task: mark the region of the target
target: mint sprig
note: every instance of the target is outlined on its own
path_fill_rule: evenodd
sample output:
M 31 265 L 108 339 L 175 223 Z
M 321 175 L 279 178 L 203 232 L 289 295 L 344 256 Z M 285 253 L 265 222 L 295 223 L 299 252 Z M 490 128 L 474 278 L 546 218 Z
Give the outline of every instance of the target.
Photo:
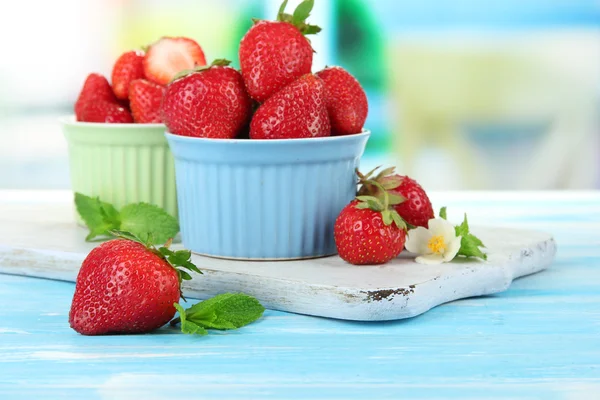
M 83 195 L 79 193 L 75 193 L 75 200 L 76 209 L 90 231 L 86 237 L 86 241 L 89 241 L 99 236 L 104 236 L 109 230 L 118 228 L 121 224 L 119 212 L 110 204 L 103 202 L 98 198 L 94 198 Z
M 198 303 L 185 310 L 178 304 L 173 304 L 179 313 L 179 317 L 172 320 L 171 325 L 181 324 L 181 329 L 183 333 L 192 334 L 199 334 L 203 335 L 207 334 L 206 329 L 226 330 L 237 329 L 253 322 L 260 318 L 263 314 L 265 309 L 254 297 L 239 293 L 224 293 Z
M 456 256 L 477 257 L 487 261 L 487 255 L 480 249 L 486 247 L 481 240 L 470 232 L 470 229 L 468 223 L 467 215 L 465 212 L 463 222 L 459 225 L 455 226 L 455 231 L 457 236 L 461 236 L 461 246 Z M 441 207 L 439 214 L 440 218 L 447 220 L 447 207 Z
M 129 204 L 122 208 L 120 212 L 112 205 L 102 201 L 97 197 L 91 197 L 75 192 L 75 201 L 76 209 L 90 231 L 86 238 L 86 242 L 98 238 L 111 238 L 110 231 L 117 230 L 131 232 L 143 242 L 151 242 L 151 244 L 161 244 L 174 237 L 179 231 L 179 225 L 177 219 L 172 216 L 158 206 L 142 202 Z

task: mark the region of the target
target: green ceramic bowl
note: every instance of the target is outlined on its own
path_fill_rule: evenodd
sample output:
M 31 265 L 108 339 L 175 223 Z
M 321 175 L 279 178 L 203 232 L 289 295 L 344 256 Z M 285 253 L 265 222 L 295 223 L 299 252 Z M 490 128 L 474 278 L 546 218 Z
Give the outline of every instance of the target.
M 90 196 L 97 196 L 102 200 L 110 203 L 119 209 L 127 204 L 137 202 L 146 202 L 160 206 L 173 216 L 177 217 L 177 204 L 175 183 L 174 162 L 164 134 L 166 127 L 162 124 L 114 124 L 77 122 L 72 116 L 61 120 L 64 133 L 68 143 L 71 183 L 73 191 Z

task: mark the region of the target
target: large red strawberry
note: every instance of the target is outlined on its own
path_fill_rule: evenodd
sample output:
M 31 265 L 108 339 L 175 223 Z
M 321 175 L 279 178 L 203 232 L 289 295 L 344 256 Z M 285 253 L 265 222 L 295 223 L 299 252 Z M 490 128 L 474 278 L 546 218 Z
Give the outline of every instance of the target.
M 339 256 L 349 263 L 357 265 L 373 265 L 385 263 L 398 256 L 403 249 L 406 239 L 406 226 L 394 209 L 389 207 L 387 202 L 371 196 L 359 196 L 342 210 L 335 222 L 334 229 L 334 237 Z
M 118 58 L 113 67 L 112 74 L 112 88 L 117 98 L 123 100 L 128 99 L 130 83 L 137 79 L 142 79 L 145 77 L 143 64 L 144 56 L 144 52 L 140 51 L 129 51 L 124 53 Z
M 70 326 L 77 332 L 87 335 L 94 335 L 124 333 L 145 333 L 161 327 L 172 319 L 176 311 L 173 305 L 180 300 L 180 280 L 190 278 L 188 274 L 176 268 L 182 267 L 198 272 L 197 268 L 189 262 L 189 255 L 185 254 L 186 265 L 173 265 L 167 261 L 160 251 L 133 240 L 116 239 L 104 243 L 92 250 L 83 262 L 77 277 L 75 291 L 69 315 Z
M 162 123 L 161 107 L 161 103 L 165 88 L 165 87 L 143 79 L 133 80 L 130 85 L 129 92 L 130 106 L 134 121 L 137 123 Z
M 366 95 L 360 84 L 354 77 L 341 67 L 329 67 L 315 74 L 323 80 L 326 88 L 327 98 L 327 107 L 331 123 L 332 135 L 344 135 L 361 133 L 368 113 L 368 104 Z
M 250 127 L 250 139 L 281 139 L 321 137 L 330 135 L 330 125 L 325 104 L 325 91 L 324 86 L 320 79 L 312 74 L 307 74 L 287 86 L 271 97 L 259 107 L 252 119 Z
M 175 80 L 168 86 L 163 99 L 162 108 L 163 120 L 170 132 L 178 135 L 211 138 L 231 139 L 239 135 L 246 126 L 251 114 L 252 106 L 251 100 L 245 90 L 242 77 L 239 72 L 228 66 L 229 60 L 216 60 L 211 66 L 198 68 L 194 71 Z
M 310 43 L 303 35 L 318 33 L 321 28 L 306 24 L 305 20 L 309 17 L 313 4 L 313 0 L 305 0 L 298 6 L 293 15 L 285 14 L 286 0 L 280 8 L 277 21 L 256 21 L 240 42 L 239 55 L 241 70 L 248 92 L 253 99 L 263 102 L 280 89 L 303 75 L 311 72 L 313 50 Z
M 101 100 L 86 103 L 82 108 L 78 117 L 78 121 L 85 122 L 108 123 L 133 123 L 133 119 L 131 114 L 128 110 L 116 103 Z
M 168 84 L 179 72 L 192 69 L 198 66 L 202 66 L 206 65 L 205 55 L 202 49 L 198 43 L 190 38 L 180 37 L 163 37 L 148 47 L 143 63 L 144 73 L 147 79 L 159 84 L 164 85 Z
M 82 111 L 86 104 L 102 101 L 110 103 L 117 103 L 117 100 L 107 79 L 103 75 L 96 73 L 92 73 L 87 76 L 74 107 L 77 120 L 79 121 L 83 121 L 82 116 Z
M 428 227 L 428 221 L 434 217 L 434 212 L 431 202 L 426 193 L 419 183 L 407 176 L 398 175 L 394 173 L 394 167 L 381 171 L 377 176 L 372 177 L 376 170 L 371 171 L 366 175 L 359 174 L 362 185 L 359 191 L 359 195 L 371 195 L 380 196 L 381 188 L 372 183 L 375 182 L 392 194 L 400 196 L 405 200 L 394 206 L 399 215 L 409 224 L 416 227 L 417 226 Z

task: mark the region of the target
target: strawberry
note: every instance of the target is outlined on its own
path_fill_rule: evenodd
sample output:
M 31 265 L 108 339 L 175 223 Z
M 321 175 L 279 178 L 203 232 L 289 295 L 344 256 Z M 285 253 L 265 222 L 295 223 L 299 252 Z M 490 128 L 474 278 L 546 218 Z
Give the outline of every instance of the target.
M 229 60 L 217 60 L 209 66 L 197 68 L 190 73 L 185 72 L 168 86 L 163 99 L 162 108 L 163 120 L 170 132 L 178 135 L 211 138 L 234 138 L 239 135 L 249 120 L 252 109 L 251 100 L 245 90 L 242 77 L 239 72 L 228 66 Z
M 117 103 L 117 100 L 107 79 L 103 75 L 96 73 L 92 73 L 87 76 L 81 91 L 75 104 L 75 113 L 78 121 L 82 121 L 82 112 L 85 105 L 91 103 L 98 101 L 104 101 L 110 103 Z
M 78 117 L 78 121 L 86 122 L 109 123 L 133 123 L 133 119 L 131 113 L 126 109 L 122 107 L 117 103 L 98 100 L 100 101 L 89 102 L 84 105 Z
M 341 67 L 329 67 L 315 74 L 323 80 L 326 89 L 327 107 L 331 123 L 332 135 L 344 135 L 361 133 L 368 113 L 368 104 L 366 95 L 360 84 L 354 77 Z
M 248 92 L 252 98 L 262 103 L 279 90 L 303 75 L 311 72 L 313 50 L 309 41 L 304 35 L 318 33 L 321 28 L 304 23 L 312 11 L 313 0 L 305 0 L 298 6 L 293 16 L 284 13 L 287 0 L 281 6 L 278 14 L 277 21 L 256 21 L 240 42 L 239 57 L 242 75 Z
M 406 238 L 406 226 L 394 209 L 389 206 L 389 199 L 386 194 L 384 201 L 372 196 L 359 196 L 342 210 L 335 222 L 334 229 L 334 237 L 339 256 L 346 261 L 355 265 L 370 265 L 383 264 L 398 256 L 403 249 Z
M 189 260 L 191 253 L 186 251 L 174 253 L 166 248 L 157 249 L 153 247 L 148 247 L 130 234 L 122 233 L 124 237 L 132 237 L 136 240 L 122 239 L 115 239 L 104 243 L 92 250 L 84 260 L 77 277 L 75 291 L 69 315 L 70 326 L 76 331 L 85 335 L 94 335 L 124 333 L 142 333 L 149 332 L 164 325 L 172 319 L 176 310 L 174 306 L 180 299 L 180 283 L 182 279 L 192 279 L 185 271 L 176 269 L 182 267 L 196 272 L 200 272 Z M 177 255 L 177 257 L 168 256 L 168 260 L 163 254 Z M 178 263 L 171 264 L 176 258 Z
M 163 37 L 156 42 L 149 46 L 143 61 L 143 68 L 146 79 L 162 85 L 168 84 L 179 72 L 197 67 L 206 65 L 205 56 L 203 50 L 197 42 L 191 39 L 183 37 Z
M 418 182 L 406 176 L 394 174 L 394 167 L 381 171 L 376 177 L 372 177 L 377 168 L 366 175 L 359 174 L 360 181 L 362 185 L 359 191 L 359 195 L 371 195 L 378 196 L 382 187 L 392 194 L 400 196 L 404 199 L 401 203 L 394 205 L 395 209 L 402 218 L 410 225 L 414 227 L 420 226 L 428 228 L 428 221 L 434 217 L 433 207 L 425 191 Z M 372 184 L 375 182 L 379 186 Z
M 165 87 L 143 79 L 139 79 L 131 82 L 129 89 L 130 108 L 132 112 L 133 118 L 136 123 L 162 123 L 161 108 L 161 103 L 165 88 Z
M 124 53 L 118 58 L 113 67 L 112 74 L 112 83 L 113 91 L 118 99 L 124 100 L 129 98 L 129 87 L 132 81 L 145 78 L 143 65 L 144 53 L 140 51 L 130 51 Z
M 325 90 L 322 81 L 313 74 L 307 74 L 293 82 L 271 97 L 259 107 L 252 119 L 250 127 L 250 139 L 281 139 L 321 137 L 330 135 L 330 124 L 325 104 Z

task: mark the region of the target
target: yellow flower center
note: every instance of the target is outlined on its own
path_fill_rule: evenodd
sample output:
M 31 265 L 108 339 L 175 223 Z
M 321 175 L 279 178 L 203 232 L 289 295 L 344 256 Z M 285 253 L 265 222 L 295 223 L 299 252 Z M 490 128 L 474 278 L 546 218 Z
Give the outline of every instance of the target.
M 428 248 L 435 254 L 441 255 L 446 249 L 447 247 L 443 236 L 441 235 L 435 235 L 430 238 L 428 244 Z

